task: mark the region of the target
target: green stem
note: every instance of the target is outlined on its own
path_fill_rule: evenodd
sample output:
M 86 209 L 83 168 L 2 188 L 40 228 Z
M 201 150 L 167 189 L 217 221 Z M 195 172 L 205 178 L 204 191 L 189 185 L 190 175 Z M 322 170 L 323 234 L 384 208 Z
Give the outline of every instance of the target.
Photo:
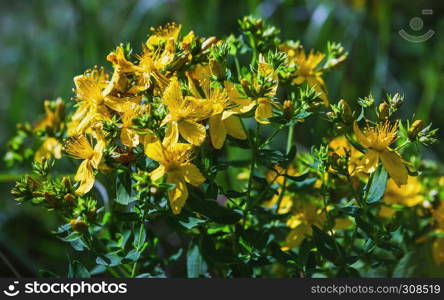
M 295 126 L 293 125 L 289 127 L 289 130 L 287 138 L 286 153 L 288 155 L 294 143 L 294 132 Z M 278 213 L 279 209 L 279 208 L 281 205 L 283 197 L 286 191 L 286 188 L 287 176 L 284 177 L 284 178 L 282 190 L 281 194 L 279 196 L 277 204 L 276 211 L 274 212 Z M 288 167 L 285 171 L 285 175 L 289 175 L 288 174 Z
M 118 272 L 116 272 L 110 267 L 106 267 L 107 271 L 114 277 L 116 278 L 120 278 L 119 274 L 116 273 Z

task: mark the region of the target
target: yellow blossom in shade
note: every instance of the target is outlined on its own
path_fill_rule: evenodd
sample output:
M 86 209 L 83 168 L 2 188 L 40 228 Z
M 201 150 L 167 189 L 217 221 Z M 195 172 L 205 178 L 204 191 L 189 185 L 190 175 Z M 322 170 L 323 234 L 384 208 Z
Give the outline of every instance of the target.
M 444 237 L 437 237 L 433 243 L 432 246 L 432 250 L 433 258 L 436 264 L 439 265 L 443 263 L 444 261 Z
M 326 220 L 325 213 L 322 209 L 317 208 L 317 207 L 310 203 L 303 203 L 297 210 L 295 214 L 287 221 L 287 225 L 292 229 L 287 236 L 283 247 L 282 248 L 283 251 L 287 251 L 300 245 L 306 236 L 310 236 L 312 233 L 312 225 L 317 225 L 315 226 L 321 227 Z
M 45 100 L 44 103 L 45 116 L 43 120 L 38 123 L 34 126 L 34 130 L 44 129 L 48 129 L 49 128 L 55 130 L 57 130 L 58 127 L 62 125 L 62 123 L 64 116 L 64 104 L 61 98 L 58 98 L 55 102 L 55 107 L 53 110 L 51 107 L 51 101 Z
M 353 126 L 354 132 L 358 141 L 363 147 L 367 149 L 367 153 L 361 159 L 357 168 L 359 171 L 363 171 L 367 173 L 371 173 L 375 171 L 380 160 L 390 176 L 398 186 L 404 185 L 407 183 L 408 173 L 405 163 L 397 152 L 390 148 L 391 143 L 397 138 L 397 124 L 391 126 L 388 120 L 373 126 L 367 125 L 363 132 L 355 121 Z
M 436 223 L 438 229 L 443 230 L 444 230 L 444 204 L 441 202 L 438 208 L 434 209 L 432 212 L 433 217 Z
M 292 176 L 299 176 L 300 174 L 291 163 L 286 170 L 278 165 L 274 165 L 274 171 L 267 172 L 267 181 L 271 183 L 272 182 L 280 186 L 278 189 L 278 194 L 273 196 L 270 200 L 263 203 L 263 207 L 271 208 L 278 204 L 280 196 L 283 191 L 283 187 L 285 180 L 285 174 Z M 283 195 L 277 213 L 280 214 L 285 214 L 289 212 L 293 205 L 293 196 L 287 195 Z M 290 183 L 287 181 L 286 186 Z
M 393 205 L 402 205 L 410 207 L 414 206 L 422 202 L 424 198 L 421 194 L 422 188 L 420 183 L 416 177 L 409 176 L 407 182 L 405 186 L 400 187 L 391 179 L 388 180 L 386 190 L 384 194 L 383 200 L 386 204 Z M 396 211 L 390 207 L 386 206 L 382 206 L 380 210 L 380 215 L 384 217 L 389 217 L 393 215 Z
M 104 118 L 109 117 L 111 109 L 120 113 L 124 104 L 129 101 L 136 103 L 140 101 L 141 97 L 119 97 L 111 95 L 106 95 L 104 92 L 108 84 L 107 77 L 103 68 L 98 68 L 96 67 L 92 70 L 88 70 L 82 75 L 76 76 L 74 80 L 76 88 L 75 90 L 76 94 L 74 98 L 78 103 L 78 107 L 72 118 L 71 122 L 68 126 L 68 135 L 71 136 L 85 133 L 94 121 Z
M 346 155 L 346 151 L 350 153 L 350 156 L 348 164 L 348 171 L 352 176 L 355 175 L 359 175 L 357 174 L 356 173 L 356 169 L 358 165 L 359 160 L 363 155 L 361 152 L 356 149 L 350 144 L 345 136 L 338 136 L 331 140 L 329 144 L 329 148 L 333 150 L 333 152 L 339 155 L 340 156 L 344 156 Z
M 177 78 L 173 77 L 164 92 L 161 102 L 167 106 L 169 113 L 162 122 L 162 126 L 166 124 L 166 135 L 163 143 L 173 145 L 177 143 L 179 138 L 179 134 L 186 140 L 192 144 L 198 146 L 202 144 L 206 136 L 205 126 L 199 123 L 198 122 L 208 118 L 212 113 L 212 107 L 204 102 L 205 101 L 191 97 L 183 97 Z
M 287 52 L 289 58 L 289 62 L 294 64 L 296 66 L 296 70 L 294 74 L 295 77 L 293 81 L 295 84 L 299 85 L 305 82 L 311 87 L 312 87 L 319 93 L 321 98 L 326 106 L 329 104 L 327 96 L 327 91 L 325 83 L 322 77 L 323 73 L 318 70 L 316 70 L 320 62 L 325 58 L 325 54 L 311 50 L 307 56 L 305 50 L 301 45 L 296 48 L 286 47 L 280 47 Z
M 93 148 L 88 140 L 85 135 L 78 135 L 72 137 L 67 140 L 65 146 L 64 151 L 74 158 L 83 160 L 79 167 L 74 179 L 80 183 L 80 184 L 76 191 L 76 194 L 83 195 L 90 191 L 95 181 L 95 177 L 94 173 L 99 167 L 102 157 L 102 153 L 104 149 L 105 145 L 105 141 L 101 138 L 97 138 L 97 143 Z
M 191 162 L 191 158 L 193 146 L 189 144 L 179 143 L 165 147 L 160 141 L 157 141 L 152 143 L 148 143 L 145 147 L 145 154 L 150 158 L 156 161 L 161 165 L 151 173 L 151 177 L 152 181 L 156 181 L 166 175 L 166 182 L 176 186 L 173 190 L 168 191 L 168 196 L 171 208 L 174 214 L 179 214 L 181 211 L 188 197 L 188 191 L 186 183 L 190 184 L 197 187 L 205 181 L 205 179 L 197 167 Z
M 62 146 L 59 141 L 55 138 L 51 137 L 49 137 L 45 139 L 43 143 L 36 152 L 34 158 L 35 161 L 40 162 L 43 158 L 50 159 L 53 157 L 59 160 L 62 156 L 61 152 L 62 150 Z

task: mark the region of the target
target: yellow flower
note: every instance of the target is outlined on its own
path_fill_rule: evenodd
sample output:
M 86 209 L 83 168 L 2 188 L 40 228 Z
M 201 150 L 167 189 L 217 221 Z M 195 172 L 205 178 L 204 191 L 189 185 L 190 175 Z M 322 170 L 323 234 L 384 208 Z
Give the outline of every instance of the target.
M 150 158 L 156 161 L 161 165 L 151 173 L 151 177 L 152 181 L 156 181 L 166 175 L 166 182 L 176 186 L 173 190 L 168 191 L 168 196 L 171 208 L 174 214 L 179 214 L 181 211 L 188 197 L 188 191 L 186 183 L 188 183 L 194 186 L 198 186 L 205 181 L 205 179 L 196 166 L 191 163 L 191 156 L 193 146 L 189 144 L 177 143 L 166 147 L 158 141 L 147 144 L 145 147 L 145 154 Z
M 264 207 L 270 208 L 274 207 L 278 203 L 280 196 L 283 191 L 283 187 L 285 180 L 285 174 L 292 176 L 299 176 L 300 174 L 292 164 L 290 164 L 287 170 L 277 165 L 274 166 L 275 171 L 271 171 L 267 173 L 267 180 L 271 183 L 276 176 L 279 176 L 274 180 L 274 184 L 281 186 L 278 189 L 278 194 L 273 196 L 270 200 L 263 203 Z M 284 195 L 279 206 L 277 213 L 280 214 L 284 214 L 288 213 L 293 206 L 293 200 L 294 196 Z M 286 186 L 288 186 L 290 182 L 286 181 Z
M 105 94 L 105 89 L 108 85 L 107 76 L 104 71 L 104 69 L 95 67 L 93 70 L 88 70 L 82 75 L 74 77 L 76 97 L 74 98 L 78 103 L 78 107 L 72 118 L 71 122 L 68 126 L 68 135 L 71 136 L 85 133 L 94 121 L 105 117 L 109 117 L 110 113 L 109 109 L 119 112 L 122 111 L 122 106 L 129 101 L 136 103 L 140 101 L 141 97 L 118 97 Z
M 350 156 L 348 164 L 348 171 L 352 176 L 357 175 L 356 172 L 358 165 L 359 160 L 363 155 L 361 152 L 356 149 L 350 144 L 345 136 L 339 136 L 331 140 L 329 144 L 329 148 L 333 150 L 333 152 L 337 154 L 342 157 L 346 155 L 346 151 L 350 153 Z
M 57 129 L 62 123 L 64 115 L 64 104 L 61 98 L 58 98 L 55 102 L 55 107 L 53 110 L 51 107 L 51 101 L 46 100 L 44 102 L 45 118 L 34 126 L 34 130 L 43 129 L 50 129 L 57 130 Z
M 160 26 L 157 28 L 150 28 L 150 29 L 154 34 L 151 35 L 148 39 L 145 44 L 148 48 L 152 49 L 158 46 L 162 43 L 169 40 L 173 40 L 174 42 L 178 40 L 178 37 L 181 30 L 182 26 L 175 23 L 168 23 L 164 26 Z
M 163 143 L 173 145 L 177 143 L 179 138 L 179 134 L 186 140 L 192 144 L 198 146 L 202 144 L 206 136 L 205 126 L 199 123 L 198 122 L 208 118 L 212 112 L 212 107 L 204 102 L 205 101 L 191 97 L 183 97 L 177 77 L 173 77 L 164 92 L 162 99 L 162 103 L 166 105 L 168 108 L 169 113 L 162 122 L 162 126 L 166 124 L 166 135 Z
M 444 237 L 438 235 L 432 245 L 432 252 L 435 263 L 439 265 L 443 262 L 444 262 Z M 434 209 L 432 212 L 433 217 L 436 223 L 436 227 L 435 232 L 440 233 L 444 232 L 444 204 L 441 202 L 438 208 Z
M 434 242 L 433 241 L 432 248 L 433 258 L 436 264 L 439 265 L 444 262 L 444 237 L 437 237 Z
M 168 86 L 169 80 L 162 72 L 174 59 L 176 52 L 176 43 L 182 26 L 174 23 L 169 23 L 164 27 L 160 27 L 156 29 L 152 28 L 150 29 L 155 33 L 150 36 L 144 46 L 142 55 L 138 56 L 139 62 L 137 66 L 134 66 L 133 70 L 137 76 L 136 77 L 136 84 L 129 91 L 133 93 L 144 91 L 152 86 L 153 80 L 156 84 L 156 91 L 161 92 Z
M 387 185 L 383 200 L 386 204 L 395 205 L 393 204 L 404 205 L 410 207 L 414 206 L 420 203 L 424 200 L 423 196 L 420 194 L 422 189 L 421 185 L 416 177 L 408 176 L 407 182 L 406 186 L 400 187 L 391 179 L 387 180 Z M 392 216 L 396 211 L 390 207 L 386 206 L 382 206 L 380 211 L 380 215 L 384 217 L 388 217 Z
M 258 123 L 265 124 L 271 123 L 265 119 L 267 119 L 273 116 L 272 108 L 274 107 L 280 110 L 283 109 L 275 102 L 271 98 L 275 96 L 277 91 L 278 85 L 278 76 L 272 66 L 266 62 L 264 57 L 260 54 L 258 65 L 258 75 L 267 78 L 273 84 L 269 91 L 265 92 L 264 97 L 257 98 L 256 103 L 255 118 Z M 255 83 L 255 89 L 258 90 L 262 88 L 256 80 Z
M 326 219 L 325 214 L 323 210 L 318 208 L 309 202 L 308 204 L 302 204 L 295 214 L 287 221 L 287 225 L 292 229 L 287 236 L 283 247 L 282 248 L 283 251 L 287 251 L 291 249 L 299 246 L 306 237 L 312 235 L 312 225 L 315 225 L 321 227 Z
M 62 156 L 61 151 L 62 150 L 62 146 L 57 139 L 52 137 L 49 137 L 45 139 L 43 143 L 36 152 L 34 158 L 35 161 L 40 162 L 43 158 L 50 159 L 53 157 L 59 160 Z
M 389 122 L 385 121 L 384 123 L 380 123 L 373 127 L 369 125 L 367 125 L 363 133 L 355 121 L 353 126 L 355 135 L 360 144 L 367 149 L 367 152 L 359 163 L 358 169 L 370 174 L 375 171 L 380 160 L 390 176 L 398 186 L 407 184 L 408 172 L 400 155 L 394 150 L 389 147 L 390 145 L 395 139 L 397 135 L 397 124 L 391 126 Z
M 236 115 L 242 113 L 249 111 L 253 107 L 254 103 L 246 99 L 242 99 L 234 84 L 228 81 L 224 81 L 224 88 L 211 88 L 209 79 L 211 75 L 208 66 L 196 68 L 195 74 L 188 74 L 188 79 L 189 85 L 194 97 L 199 98 L 202 96 L 193 81 L 197 80 L 204 93 L 204 102 L 211 106 L 212 114 L 208 121 L 211 141 L 214 148 L 219 149 L 223 147 L 227 134 L 238 139 L 246 139 L 247 137 L 240 120 Z
M 130 148 L 136 147 L 140 143 L 139 136 L 134 128 L 132 128 L 134 118 L 138 116 L 140 108 L 140 106 L 132 103 L 128 103 L 124 106 L 122 114 L 121 113 L 122 126 L 120 134 L 120 139 L 122 144 Z
M 295 84 L 299 85 L 305 82 L 307 82 L 309 86 L 314 88 L 319 94 L 325 105 L 327 106 L 329 103 L 327 96 L 327 91 L 325 83 L 322 77 L 323 73 L 316 69 L 321 61 L 325 58 L 325 54 L 311 50 L 307 56 L 306 52 L 302 46 L 298 46 L 297 48 L 285 46 L 281 46 L 281 50 L 282 49 L 287 52 L 289 59 L 290 63 L 295 64 L 296 68 L 294 75 L 295 77 L 293 81 Z
M 83 195 L 90 191 L 93 186 L 95 179 L 94 171 L 98 168 L 102 158 L 102 153 L 104 149 L 105 145 L 105 141 L 101 138 L 97 138 L 97 142 L 94 148 L 91 145 L 91 144 L 84 135 L 78 135 L 72 137 L 67 140 L 64 150 L 71 156 L 77 159 L 81 159 L 83 160 L 79 167 L 74 179 L 80 183 L 80 184 L 76 191 L 76 194 Z

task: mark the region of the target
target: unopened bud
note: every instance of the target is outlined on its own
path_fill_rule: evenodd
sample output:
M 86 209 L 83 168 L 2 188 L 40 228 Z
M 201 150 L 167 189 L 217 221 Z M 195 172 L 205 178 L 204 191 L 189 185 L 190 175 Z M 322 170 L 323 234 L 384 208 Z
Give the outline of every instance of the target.
M 249 85 L 250 87 L 250 82 L 247 80 L 243 78 L 240 81 L 240 83 L 243 89 L 248 96 L 252 96 L 251 89 L 250 91 Z
M 424 127 L 424 124 L 422 120 L 417 120 L 415 121 L 414 121 L 408 130 L 408 136 L 410 140 L 416 140 L 417 137 L 420 132 Z
M 392 97 L 392 101 L 391 101 L 394 106 L 394 107 L 398 108 L 402 105 L 404 101 L 402 96 L 398 93 L 397 93 Z
M 218 61 L 214 59 L 210 59 L 209 64 L 211 72 L 211 74 L 218 78 L 216 79 L 222 80 L 224 77 L 224 72 L 223 67 Z
M 285 100 L 283 104 L 283 114 L 285 118 L 290 119 L 294 114 L 294 103 L 289 100 Z
M 204 50 L 205 50 L 211 47 L 213 44 L 217 42 L 217 38 L 213 36 L 214 37 L 211 37 L 205 40 L 202 44 L 201 49 Z
M 63 177 L 62 179 L 62 183 L 64 186 L 68 191 L 72 190 L 72 185 L 70 180 L 69 177 Z
M 379 119 L 383 120 L 388 118 L 390 114 L 389 111 L 389 106 L 385 101 L 378 106 L 378 111 Z
M 87 231 L 88 227 L 88 225 L 83 221 L 79 219 L 75 219 L 70 221 L 70 224 L 73 230 L 83 233 Z
M 70 207 L 74 207 L 76 205 L 77 199 L 73 194 L 69 193 L 67 194 L 65 194 L 64 199 L 66 202 Z
M 348 103 L 343 99 L 342 98 L 339 102 L 339 105 L 342 109 L 342 114 L 344 121 L 349 122 L 353 122 L 353 114 L 351 109 Z

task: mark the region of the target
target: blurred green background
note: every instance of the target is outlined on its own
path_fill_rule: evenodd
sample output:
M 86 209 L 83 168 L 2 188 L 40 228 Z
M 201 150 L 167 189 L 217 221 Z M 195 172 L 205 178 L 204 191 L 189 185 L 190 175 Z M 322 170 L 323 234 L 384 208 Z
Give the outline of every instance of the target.
M 334 1 L 308 0 L 304 1 L 274 0 L 261 1 L 217 0 L 200 1 L 186 0 L 87 0 L 30 0 L 26 1 L 0 1 L 0 138 L 2 145 L 0 155 L 4 155 L 7 141 L 15 132 L 15 124 L 20 121 L 34 122 L 43 112 L 42 101 L 59 97 L 66 99 L 72 98 L 72 77 L 95 65 L 102 65 L 111 70 L 104 57 L 120 42 L 130 42 L 137 50 L 146 38 L 149 27 L 173 21 L 183 24 L 185 31 L 194 30 L 198 35 L 223 37 L 231 33 L 239 34 L 237 19 L 249 14 L 262 17 L 281 29 L 281 38 L 299 40 L 308 48 L 325 49 L 328 40 L 342 43 L 350 54 L 348 62 L 337 71 L 325 76 L 332 103 L 342 98 L 352 102 L 371 93 L 378 99 L 387 92 L 392 93 L 399 92 L 405 96 L 405 104 L 400 114 L 410 118 L 413 112 L 417 118 L 433 122 L 434 127 L 444 128 L 443 91 L 444 35 L 444 1 L 378 1 L 362 0 Z M 19 207 L 9 194 L 15 175 L 21 174 L 26 170 L 7 170 L 2 160 L 0 164 L 0 276 L 15 276 L 5 262 L 5 257 L 22 276 L 36 276 L 39 269 L 48 269 L 63 275 L 67 272 L 66 260 L 74 255 L 69 246 L 53 237 L 49 232 L 55 229 L 59 221 L 53 214 L 25 205 Z M 432 29 L 435 33 L 429 40 L 419 43 L 406 42 L 397 32 L 402 29 L 413 36 L 419 36 Z M 443 143 L 426 150 L 426 157 L 439 160 L 444 153 Z M 313 135 L 309 132 L 299 132 L 297 136 L 300 143 L 309 145 Z M 418 16 L 423 22 L 423 28 L 410 28 L 410 20 Z M 423 9 L 432 9 L 434 14 L 423 14 Z

